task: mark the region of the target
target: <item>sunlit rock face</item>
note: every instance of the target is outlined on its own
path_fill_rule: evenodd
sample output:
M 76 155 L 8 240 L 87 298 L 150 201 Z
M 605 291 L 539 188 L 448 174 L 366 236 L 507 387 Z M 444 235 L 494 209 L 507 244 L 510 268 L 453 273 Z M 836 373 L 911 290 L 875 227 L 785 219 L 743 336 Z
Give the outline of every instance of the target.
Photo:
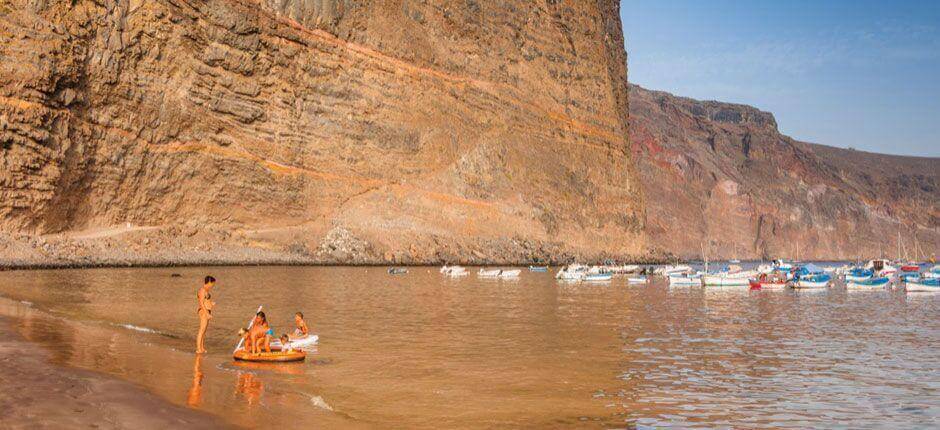
M 940 251 L 940 159 L 881 155 L 799 142 L 780 134 L 772 115 L 749 106 L 689 99 L 630 85 L 631 139 L 641 181 L 647 193 L 647 228 L 651 242 L 668 252 L 696 258 L 705 251 L 712 258 L 759 258 L 763 257 L 855 259 L 883 255 L 926 259 Z
M 0 5 L 0 229 L 12 238 L 111 228 L 67 250 L 53 243 L 45 253 L 60 259 L 77 253 L 93 259 L 111 240 L 138 259 L 169 249 L 198 249 L 221 260 L 234 259 L 229 249 L 258 250 L 305 261 L 348 262 L 518 261 L 540 258 L 594 258 L 645 254 L 644 204 L 629 145 L 626 58 L 617 1 L 391 1 L 259 0 L 44 1 L 11 0 Z

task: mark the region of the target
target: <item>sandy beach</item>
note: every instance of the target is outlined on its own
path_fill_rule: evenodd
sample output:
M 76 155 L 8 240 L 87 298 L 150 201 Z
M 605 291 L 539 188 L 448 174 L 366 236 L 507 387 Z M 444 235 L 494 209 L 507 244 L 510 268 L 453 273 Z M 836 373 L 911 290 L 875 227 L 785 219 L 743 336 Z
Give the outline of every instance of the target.
M 12 320 L 0 316 L 0 382 L 6 389 L 0 391 L 0 407 L 3 411 L 3 428 L 21 429 L 52 428 L 154 429 L 178 428 L 197 429 L 231 428 L 230 425 L 210 415 L 173 405 L 130 383 L 89 371 L 57 366 L 50 363 L 48 352 L 24 340 L 10 325 Z

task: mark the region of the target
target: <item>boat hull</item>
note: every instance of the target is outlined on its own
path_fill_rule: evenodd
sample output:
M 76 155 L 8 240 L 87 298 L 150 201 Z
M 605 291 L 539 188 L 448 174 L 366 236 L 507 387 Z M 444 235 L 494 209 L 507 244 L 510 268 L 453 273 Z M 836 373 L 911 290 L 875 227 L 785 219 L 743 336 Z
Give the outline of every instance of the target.
M 846 282 L 846 290 L 883 290 L 889 285 L 890 281 L 888 278 L 875 278 L 865 281 L 852 281 Z
M 711 276 L 704 276 L 703 279 L 703 284 L 706 286 L 718 286 L 722 287 L 731 286 L 741 286 L 746 287 L 750 285 L 750 280 L 745 277 L 741 278 L 735 277 Z
M 911 292 L 940 292 L 940 279 L 926 279 L 924 280 L 914 281 L 910 281 L 906 283 L 905 287 L 906 291 Z
M 829 280 L 821 281 L 799 280 L 793 286 L 793 288 L 798 289 L 824 289 L 828 287 L 831 281 Z

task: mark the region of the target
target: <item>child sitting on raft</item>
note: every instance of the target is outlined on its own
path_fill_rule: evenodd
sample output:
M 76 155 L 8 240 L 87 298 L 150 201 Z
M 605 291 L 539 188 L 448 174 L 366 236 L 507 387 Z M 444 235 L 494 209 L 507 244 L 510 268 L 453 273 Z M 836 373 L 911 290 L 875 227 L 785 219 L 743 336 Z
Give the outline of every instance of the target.
M 281 351 L 282 352 L 291 352 L 294 350 L 293 349 L 290 343 L 290 337 L 285 333 L 280 337 Z
M 306 337 L 309 333 L 308 327 L 304 320 L 304 316 L 302 312 L 296 312 L 294 320 L 297 327 L 294 331 L 292 338 L 294 339 L 298 339 Z
M 266 352 L 270 352 L 270 341 L 274 334 L 273 330 L 268 325 L 264 312 L 258 312 L 250 329 L 242 329 L 239 333 L 244 339 L 245 350 L 252 354 L 256 354 L 260 353 L 263 347 Z

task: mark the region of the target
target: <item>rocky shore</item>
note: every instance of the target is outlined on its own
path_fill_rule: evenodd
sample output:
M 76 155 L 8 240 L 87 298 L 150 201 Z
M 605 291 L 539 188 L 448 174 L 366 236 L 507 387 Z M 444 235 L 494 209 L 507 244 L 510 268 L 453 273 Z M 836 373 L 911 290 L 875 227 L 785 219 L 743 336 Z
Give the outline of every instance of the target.
M 301 245 L 273 239 L 263 240 L 241 232 L 207 229 L 191 234 L 179 234 L 178 228 L 123 227 L 67 234 L 33 235 L 0 233 L 0 269 L 32 269 L 61 268 L 241 265 L 436 265 L 444 264 L 493 265 L 563 264 L 571 262 L 599 263 L 609 259 L 640 264 L 649 264 L 671 261 L 673 256 L 662 253 L 640 256 L 582 252 L 573 252 L 556 243 L 547 243 L 511 238 L 448 246 L 418 247 L 413 246 L 401 251 L 378 252 L 369 244 L 344 232 L 329 234 L 313 251 Z
M 57 366 L 50 363 L 47 352 L 24 340 L 10 326 L 11 320 L 0 316 L 0 384 L 8 388 L 0 391 L 0 407 L 3 411 L 3 429 L 65 428 L 140 429 L 186 428 L 191 429 L 209 429 L 228 428 L 232 426 L 210 415 L 173 405 L 129 383 L 92 372 Z

